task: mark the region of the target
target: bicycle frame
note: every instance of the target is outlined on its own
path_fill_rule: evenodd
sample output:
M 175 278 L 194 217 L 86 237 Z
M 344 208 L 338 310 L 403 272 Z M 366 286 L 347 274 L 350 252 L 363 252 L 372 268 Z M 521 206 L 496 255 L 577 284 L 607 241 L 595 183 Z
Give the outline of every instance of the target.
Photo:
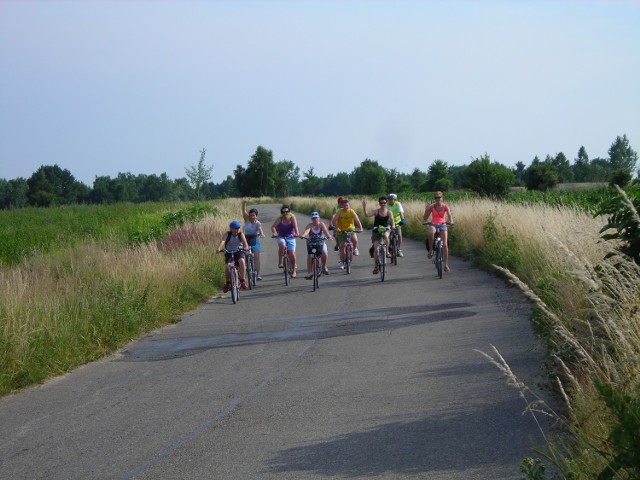
M 313 237 L 313 239 L 307 237 L 307 252 L 311 247 L 311 253 L 307 253 L 310 258 L 311 256 L 312 268 L 313 291 L 319 288 L 319 279 L 322 271 L 321 258 L 325 239 L 327 238 L 323 235 Z
M 346 239 L 341 242 L 345 244 L 345 250 L 344 263 L 345 269 L 347 274 L 349 274 L 351 270 L 351 264 L 353 260 L 353 244 L 350 237 L 357 233 L 357 231 L 353 230 L 351 231 L 347 231 L 341 232 L 346 235 Z
M 229 279 L 231 287 L 231 295 L 232 301 L 235 305 L 239 300 L 240 283 L 239 278 L 238 264 L 234 256 L 237 251 L 230 251 L 224 248 L 224 253 L 229 254 L 229 258 L 226 262 L 229 270 Z

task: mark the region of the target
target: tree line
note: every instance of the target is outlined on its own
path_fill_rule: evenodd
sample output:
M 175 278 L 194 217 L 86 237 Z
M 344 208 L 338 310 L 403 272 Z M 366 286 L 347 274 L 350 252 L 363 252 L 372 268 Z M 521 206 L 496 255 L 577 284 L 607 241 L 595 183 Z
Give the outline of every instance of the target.
M 433 161 L 426 172 L 416 168 L 410 173 L 403 173 L 394 168 L 385 168 L 378 161 L 367 158 L 350 172 L 340 172 L 322 177 L 315 174 L 313 166 L 304 172 L 290 160 L 275 161 L 271 150 L 259 145 L 245 166 L 237 165 L 232 175 L 219 183 L 210 182 L 213 166 L 206 166 L 206 150 L 202 148 L 198 163 L 185 168 L 185 177 L 172 180 L 167 175 L 119 173 L 116 177 L 96 176 L 92 188 L 75 179 L 71 172 L 56 165 L 50 166 L 42 165 L 29 179 L 19 178 L 10 180 L 0 179 L 0 209 L 55 206 L 81 203 L 106 204 L 120 202 L 139 203 L 143 202 L 204 200 L 243 196 L 259 196 L 282 197 L 293 195 L 313 195 L 336 196 L 350 194 L 374 194 L 393 192 L 404 194 L 466 189 L 485 195 L 498 197 L 506 195 L 513 186 L 521 186 L 531 190 L 548 190 L 560 183 L 583 182 L 606 182 L 623 186 L 632 181 L 638 163 L 638 156 L 625 135 L 615 139 L 608 151 L 609 157 L 590 159 L 584 147 L 580 147 L 572 162 L 561 152 L 541 160 L 536 156 L 528 166 L 519 161 L 514 168 L 492 161 L 488 154 L 475 158 L 467 165 L 451 166 L 441 159 Z

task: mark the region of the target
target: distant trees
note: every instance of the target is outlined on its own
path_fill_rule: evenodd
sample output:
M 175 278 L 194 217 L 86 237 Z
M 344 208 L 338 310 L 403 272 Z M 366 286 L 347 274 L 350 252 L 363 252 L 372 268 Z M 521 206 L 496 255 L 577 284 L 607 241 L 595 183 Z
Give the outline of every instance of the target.
M 487 196 L 504 196 L 513 184 L 535 190 L 548 190 L 563 182 L 598 182 L 624 185 L 630 181 L 638 164 L 638 155 L 631 147 L 627 136 L 617 137 L 608 150 L 609 158 L 590 158 L 584 146 L 580 147 L 572 165 L 563 152 L 547 155 L 543 161 L 536 155 L 528 166 L 519 161 L 511 168 L 492 161 L 488 154 L 475 159 L 468 165 L 449 165 L 439 158 L 429 164 L 426 172 L 416 167 L 411 173 L 400 172 L 395 168 L 384 168 L 379 161 L 366 158 L 350 172 L 343 171 L 320 177 L 312 166 L 300 177 L 300 168 L 291 160 L 274 161 L 273 152 L 259 145 L 245 166 L 237 165 L 233 173 L 217 184 L 210 181 L 213 167 L 205 166 L 206 149 L 201 149 L 198 164 L 185 168 L 186 177 L 170 180 L 166 174 L 136 175 L 120 172 L 117 177 L 97 176 L 91 188 L 77 181 L 70 172 L 57 166 L 42 166 L 28 179 L 0 180 L 0 209 L 34 206 L 43 207 L 76 203 L 100 203 L 193 200 L 245 196 L 261 196 L 282 197 L 301 194 L 310 195 L 341 196 L 352 194 L 377 195 L 391 192 L 400 193 L 421 193 L 465 188 Z
M 472 162 L 466 169 L 463 183 L 464 187 L 469 189 L 484 196 L 503 197 L 508 193 L 515 180 L 515 175 L 513 171 L 507 167 L 496 162 L 492 162 L 489 155 L 485 154 Z

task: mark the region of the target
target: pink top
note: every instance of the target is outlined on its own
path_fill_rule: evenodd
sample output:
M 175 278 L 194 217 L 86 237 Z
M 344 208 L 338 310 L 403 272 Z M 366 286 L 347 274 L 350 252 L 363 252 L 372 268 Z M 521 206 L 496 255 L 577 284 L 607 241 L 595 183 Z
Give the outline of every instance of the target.
M 435 208 L 435 204 L 431 206 L 431 212 L 432 216 L 431 223 L 441 225 L 446 223 L 446 204 L 442 204 L 442 208 L 440 212 Z

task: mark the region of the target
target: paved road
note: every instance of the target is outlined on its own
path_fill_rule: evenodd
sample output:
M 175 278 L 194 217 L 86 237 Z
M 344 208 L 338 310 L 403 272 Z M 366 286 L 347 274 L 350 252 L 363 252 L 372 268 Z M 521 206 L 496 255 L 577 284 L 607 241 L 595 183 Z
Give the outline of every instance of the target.
M 236 306 L 227 295 L 213 298 L 185 316 L 181 323 L 152 333 L 114 355 L 36 388 L 0 399 L 0 477 L 10 479 L 304 479 L 345 478 L 520 479 L 518 464 L 541 438 L 516 391 L 506 386 L 504 377 L 476 351 L 496 346 L 514 369 L 532 388 L 536 383 L 541 356 L 528 321 L 529 307 L 517 292 L 455 257 L 451 262 L 452 272 L 439 281 L 421 243 L 407 240 L 398 266 L 390 268 L 384 284 L 372 272 L 372 260 L 367 256 L 368 234 L 361 234 L 363 251 L 349 276 L 336 268 L 336 257 L 331 255 L 331 276 L 322 276 L 319 292 L 301 275 L 287 288 L 276 267 L 275 240 L 264 239 L 263 278 L 256 290 L 244 293 Z M 262 207 L 262 221 L 269 226 L 278 211 L 275 206 Z

